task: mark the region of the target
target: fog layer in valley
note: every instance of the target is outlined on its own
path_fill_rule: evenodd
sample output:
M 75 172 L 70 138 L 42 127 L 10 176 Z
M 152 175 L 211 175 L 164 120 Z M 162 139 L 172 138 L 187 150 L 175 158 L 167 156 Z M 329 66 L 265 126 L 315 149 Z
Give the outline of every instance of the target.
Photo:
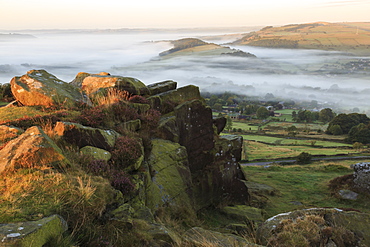
M 274 49 L 241 46 L 232 48 L 238 49 L 255 54 L 258 58 L 252 58 L 221 56 L 200 56 L 193 54 L 168 58 L 158 56 L 159 53 L 171 48 L 171 43 L 166 41 L 187 37 L 204 36 L 203 40 L 208 42 L 223 43 L 230 40 L 229 36 L 224 39 L 212 39 L 212 35 L 217 33 L 177 33 L 173 32 L 113 33 L 100 34 L 96 32 L 74 33 L 48 32 L 31 34 L 37 38 L 29 38 L 0 40 L 0 83 L 8 83 L 12 77 L 22 75 L 32 69 L 45 69 L 59 78 L 67 82 L 72 81 L 78 72 L 98 73 L 104 71 L 117 75 L 135 77 L 147 84 L 165 80 L 173 80 L 178 82 L 179 86 L 194 84 L 200 87 L 201 91 L 218 92 L 229 91 L 263 98 L 268 93 L 272 93 L 276 98 L 328 102 L 334 107 L 349 109 L 356 107 L 363 111 L 370 109 L 370 103 L 367 99 L 370 91 L 370 71 L 369 58 L 354 57 L 348 54 L 327 51 Z

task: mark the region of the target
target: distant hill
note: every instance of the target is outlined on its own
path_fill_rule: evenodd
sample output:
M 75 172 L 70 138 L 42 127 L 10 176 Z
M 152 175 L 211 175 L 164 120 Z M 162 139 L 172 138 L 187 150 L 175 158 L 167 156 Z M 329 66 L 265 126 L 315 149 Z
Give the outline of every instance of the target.
M 159 54 L 162 57 L 171 57 L 181 55 L 228 55 L 232 56 L 251 57 L 255 57 L 255 55 L 238 50 L 229 48 L 225 46 L 219 45 L 212 43 L 208 43 L 196 38 L 186 38 L 182 39 L 176 40 L 170 42 L 175 46 L 170 49 Z
M 29 39 L 36 38 L 35 36 L 27 34 L 22 34 L 14 33 L 4 34 L 0 33 L 0 41 L 10 40 L 17 39 Z
M 326 50 L 345 51 L 361 54 L 370 54 L 370 22 L 346 23 L 338 23 L 316 22 L 317 23 L 298 24 L 294 24 L 277 27 L 268 26 L 261 29 L 260 31 L 248 33 L 242 38 L 232 43 L 234 45 L 244 45 L 264 47 L 283 48 L 316 49 Z

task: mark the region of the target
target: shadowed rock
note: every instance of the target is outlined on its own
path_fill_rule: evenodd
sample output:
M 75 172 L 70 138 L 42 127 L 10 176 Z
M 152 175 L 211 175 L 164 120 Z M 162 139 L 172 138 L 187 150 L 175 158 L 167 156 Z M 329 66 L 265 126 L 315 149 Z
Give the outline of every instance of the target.
M 116 141 L 120 134 L 115 131 L 111 130 L 106 130 L 84 126 L 80 124 L 67 122 L 59 122 L 55 125 L 54 130 L 57 135 L 61 136 L 64 140 L 72 144 L 74 144 L 81 148 L 85 146 L 91 146 L 99 148 L 110 151 L 113 147 Z
M 146 205 L 153 210 L 155 210 L 164 205 L 169 204 L 176 204 L 192 208 L 193 206 L 191 187 L 192 187 L 191 176 L 188 162 L 186 149 L 178 144 L 165 140 L 157 139 L 153 141 L 153 148 L 149 158 L 148 163 L 152 168 L 153 176 L 147 187 L 147 200 Z

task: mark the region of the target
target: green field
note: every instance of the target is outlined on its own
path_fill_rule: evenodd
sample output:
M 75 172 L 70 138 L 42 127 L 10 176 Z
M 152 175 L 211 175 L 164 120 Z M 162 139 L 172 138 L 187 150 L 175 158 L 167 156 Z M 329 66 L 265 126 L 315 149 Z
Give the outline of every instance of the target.
M 232 127 L 237 129 L 241 129 L 245 131 L 258 131 L 258 126 L 252 124 L 247 122 L 241 122 L 233 121 Z
M 267 218 L 277 214 L 294 210 L 306 208 L 321 207 L 354 208 L 365 212 L 369 212 L 369 199 L 363 195 L 360 195 L 358 200 L 354 201 L 348 200 L 341 200 L 331 194 L 328 187 L 329 181 L 334 178 L 353 173 L 352 169 L 348 168 L 351 163 L 345 161 L 341 162 L 318 162 L 313 164 L 302 166 L 271 166 L 267 168 L 260 166 L 244 166 L 243 169 L 247 178 L 250 183 L 264 184 L 273 187 L 275 191 L 274 195 L 269 194 L 265 195 L 261 195 L 255 194 L 251 189 L 252 203 L 259 204 L 258 199 L 267 200 L 263 208 Z
M 243 156 L 242 159 L 250 161 L 257 160 L 266 160 L 283 159 L 287 159 L 298 156 L 302 152 L 307 152 L 313 155 L 323 155 L 321 156 L 330 155 L 346 155 L 357 154 L 361 152 L 351 149 L 347 149 L 339 147 L 337 148 L 324 148 L 309 146 L 294 146 L 272 145 L 264 144 L 259 142 L 253 141 L 246 141 L 244 145 L 244 149 L 246 149 L 246 152 L 243 152 Z
M 244 140 L 253 141 L 264 142 L 264 143 L 284 145 L 305 145 L 310 146 L 331 147 L 352 147 L 352 145 L 348 144 L 330 141 L 325 141 L 309 139 L 285 138 L 274 137 L 263 135 L 242 135 Z

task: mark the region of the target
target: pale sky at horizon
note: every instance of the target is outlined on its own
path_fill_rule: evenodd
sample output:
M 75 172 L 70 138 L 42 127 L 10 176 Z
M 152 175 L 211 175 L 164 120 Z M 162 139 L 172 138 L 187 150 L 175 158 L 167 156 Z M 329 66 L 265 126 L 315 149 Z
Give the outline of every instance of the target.
M 277 0 L 235 0 L 221 1 L 199 0 L 173 1 L 158 0 L 154 1 L 142 0 L 127 1 L 111 0 L 100 1 L 92 0 L 88 1 L 82 0 L 63 0 L 58 1 L 46 0 L 0 0 L 0 30 L 41 29 L 70 29 L 95 28 L 99 29 L 110 28 L 165 28 L 255 26 L 276 25 L 322 21 L 335 22 L 354 22 L 359 21 L 364 22 L 369 21 L 370 0 L 313 0 L 307 1 Z

